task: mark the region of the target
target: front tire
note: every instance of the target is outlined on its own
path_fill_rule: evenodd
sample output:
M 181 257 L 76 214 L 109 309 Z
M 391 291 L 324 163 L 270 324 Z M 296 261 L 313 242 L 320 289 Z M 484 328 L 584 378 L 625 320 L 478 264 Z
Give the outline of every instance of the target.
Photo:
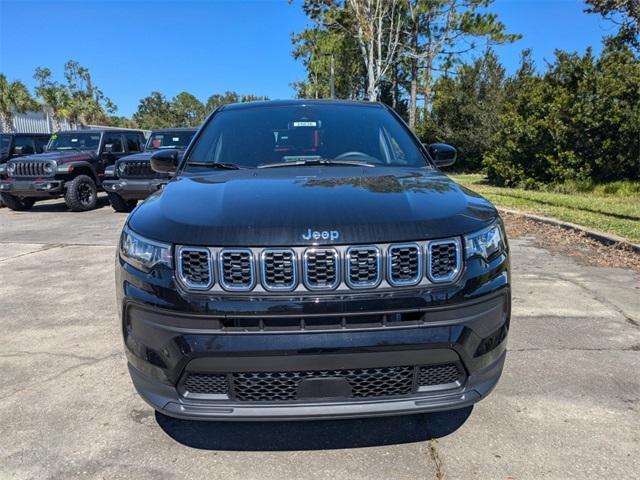
M 10 209 L 16 211 L 25 211 L 31 209 L 35 203 L 35 199 L 31 198 L 20 198 L 3 192 L 0 196 L 4 204 Z
M 108 198 L 111 205 L 116 212 L 130 213 L 136 206 L 139 200 L 126 200 L 118 194 L 109 192 L 108 194 Z
M 76 212 L 92 210 L 96 207 L 97 201 L 97 188 L 93 179 L 86 175 L 78 175 L 66 184 L 65 202 L 69 209 Z

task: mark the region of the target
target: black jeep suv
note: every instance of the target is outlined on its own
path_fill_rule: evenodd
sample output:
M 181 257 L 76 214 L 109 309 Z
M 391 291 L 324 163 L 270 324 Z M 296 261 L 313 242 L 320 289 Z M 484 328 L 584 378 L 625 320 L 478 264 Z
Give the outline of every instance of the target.
M 394 112 L 381 104 L 307 100 L 238 104 L 221 107 L 206 120 L 179 163 L 177 151 L 160 151 L 151 158 L 154 170 L 177 175 L 129 216 L 123 231 L 116 260 L 116 287 L 126 354 L 133 383 L 142 397 L 157 410 L 171 416 L 198 419 L 310 419 L 386 415 L 454 409 L 478 402 L 496 386 L 505 360 L 511 301 L 508 246 L 502 222 L 493 206 L 482 197 L 454 183 L 437 168 L 454 162 L 456 150 L 442 143 L 425 148 Z
M 73 211 L 81 211 L 93 209 L 97 201 L 97 192 L 101 185 L 105 168 L 124 155 L 141 151 L 144 144 L 144 134 L 140 131 L 108 129 L 86 129 L 88 130 L 65 131 L 52 135 L 46 153 L 11 159 L 6 163 L 4 175 L 0 183 L 0 191 L 3 201 L 11 210 L 29 210 L 36 201 L 64 196 L 67 206 Z
M 170 178 L 170 174 L 154 172 L 151 167 L 150 160 L 153 153 L 163 149 L 177 149 L 182 153 L 186 149 L 195 133 L 196 128 L 173 128 L 152 131 L 143 152 L 123 157 L 117 161 L 115 165 L 107 167 L 103 187 L 107 193 L 112 207 L 119 212 L 131 212 L 139 200 L 143 200 L 163 186 Z

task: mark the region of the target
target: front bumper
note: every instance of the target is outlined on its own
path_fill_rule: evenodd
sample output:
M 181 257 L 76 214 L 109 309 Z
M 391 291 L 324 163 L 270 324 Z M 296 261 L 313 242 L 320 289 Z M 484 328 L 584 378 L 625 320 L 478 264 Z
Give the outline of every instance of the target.
M 21 180 L 9 179 L 4 179 L 0 181 L 0 193 L 6 193 L 20 197 L 44 197 L 57 196 L 63 193 L 64 185 L 64 181 L 60 180 L 50 179 Z
M 139 394 L 156 410 L 174 417 L 213 420 L 269 420 L 342 418 L 390 415 L 449 410 L 465 407 L 484 398 L 496 386 L 504 365 L 511 304 L 507 255 L 487 266 L 469 265 L 465 276 L 456 285 L 427 289 L 402 289 L 382 294 L 378 292 L 291 297 L 287 295 L 271 295 L 260 298 L 249 297 L 190 295 L 177 288 L 171 272 L 159 272 L 152 276 L 139 272 L 117 258 L 116 279 L 125 348 L 132 380 Z M 415 381 L 411 390 L 402 395 L 355 398 L 344 395 L 297 398 L 285 401 L 248 401 L 236 398 L 232 386 L 226 396 L 192 394 L 183 388 L 186 376 L 192 374 L 220 374 L 232 385 L 236 374 L 312 372 L 402 366 L 420 368 L 452 363 L 458 365 L 462 374 L 459 381 L 425 388 Z M 241 331 L 222 326 L 232 318 L 247 318 L 337 315 L 404 311 L 409 309 L 422 319 L 415 325 L 320 330 L 268 331 Z
M 115 193 L 128 200 L 141 200 L 145 199 L 151 194 L 162 188 L 169 180 L 167 179 L 142 179 L 138 180 L 124 179 L 113 179 L 103 181 L 103 189 L 109 193 Z

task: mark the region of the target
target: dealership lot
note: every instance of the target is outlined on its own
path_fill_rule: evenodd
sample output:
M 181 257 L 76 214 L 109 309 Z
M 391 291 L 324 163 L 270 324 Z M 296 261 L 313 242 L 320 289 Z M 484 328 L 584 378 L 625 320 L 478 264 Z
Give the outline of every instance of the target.
M 640 469 L 640 274 L 628 270 L 590 267 L 534 246 L 528 239 L 512 239 L 513 259 L 514 309 L 507 362 L 501 382 L 491 396 L 471 409 L 448 413 L 376 419 L 293 423 L 204 423 L 180 421 L 156 415 L 135 393 L 128 377 L 115 310 L 113 268 L 115 245 L 126 215 L 114 213 L 103 196 L 98 210 L 71 214 L 60 200 L 39 203 L 29 212 L 0 211 L 0 311 L 3 340 L 0 349 L 0 478 L 223 478 L 556 478 L 635 477 Z

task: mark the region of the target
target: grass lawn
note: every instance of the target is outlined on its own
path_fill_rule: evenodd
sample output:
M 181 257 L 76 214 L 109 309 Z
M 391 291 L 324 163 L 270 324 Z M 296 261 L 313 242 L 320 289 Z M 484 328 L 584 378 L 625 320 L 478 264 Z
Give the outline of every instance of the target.
M 636 243 L 640 242 L 640 194 L 636 189 L 626 188 L 613 193 L 607 193 L 608 189 L 599 187 L 587 192 L 578 192 L 566 193 L 495 187 L 486 183 L 484 176 L 478 174 L 449 175 L 458 183 L 482 195 L 499 207 L 518 209 L 530 213 L 551 217 L 615 234 L 628 239 Z

